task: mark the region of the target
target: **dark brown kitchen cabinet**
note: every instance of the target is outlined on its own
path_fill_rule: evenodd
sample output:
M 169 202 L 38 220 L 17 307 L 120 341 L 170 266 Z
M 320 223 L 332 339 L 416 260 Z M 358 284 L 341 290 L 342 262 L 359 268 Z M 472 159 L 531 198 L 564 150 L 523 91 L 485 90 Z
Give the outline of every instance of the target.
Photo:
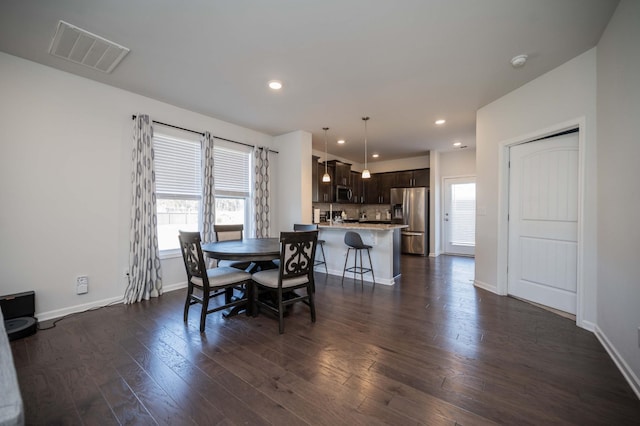
M 352 171 L 351 174 L 351 187 L 353 192 L 352 203 L 357 204 L 363 204 L 365 201 L 365 196 L 363 182 L 360 172 Z
M 365 202 L 368 204 L 390 204 L 390 191 L 395 180 L 394 173 L 377 173 L 371 175 L 371 178 L 367 179 L 363 179 L 365 190 Z
M 328 162 L 326 170 L 332 180 L 329 182 L 323 182 L 322 179 L 325 173 L 325 163 L 318 163 L 317 168 L 318 202 L 325 203 L 331 203 L 334 199 L 334 195 L 333 191 L 334 189 L 335 169 L 331 162 Z
M 327 163 L 333 166 L 335 173 L 335 180 L 334 185 L 344 186 L 349 187 L 351 186 L 351 164 L 341 162 L 336 160 L 332 160 Z
M 393 187 L 429 187 L 429 168 L 425 169 L 420 169 L 404 171 L 394 172 L 393 173 L 395 176 Z

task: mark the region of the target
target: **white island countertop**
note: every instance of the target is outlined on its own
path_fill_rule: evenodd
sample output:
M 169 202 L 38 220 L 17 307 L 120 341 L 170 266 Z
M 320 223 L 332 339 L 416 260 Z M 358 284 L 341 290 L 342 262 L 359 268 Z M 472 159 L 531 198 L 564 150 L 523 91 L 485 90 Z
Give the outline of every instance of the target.
M 408 227 L 408 225 L 400 224 L 377 223 L 355 222 L 335 222 L 331 224 L 327 222 L 322 222 L 317 226 L 321 229 L 329 229 L 333 228 L 340 229 L 349 229 L 372 230 L 381 231 L 399 229 Z

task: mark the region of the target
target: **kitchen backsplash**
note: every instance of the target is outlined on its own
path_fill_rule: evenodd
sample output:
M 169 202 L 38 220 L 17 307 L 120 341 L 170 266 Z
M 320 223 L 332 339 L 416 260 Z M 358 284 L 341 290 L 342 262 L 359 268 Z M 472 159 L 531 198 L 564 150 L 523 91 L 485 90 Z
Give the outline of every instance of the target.
M 371 220 L 386 220 L 391 218 L 391 205 L 385 205 L 376 204 L 372 205 L 357 205 L 333 203 L 334 204 L 324 203 L 313 203 L 313 209 L 320 209 L 321 217 L 327 217 L 331 209 L 334 217 L 339 216 L 344 211 L 346 214 L 347 219 L 362 219 L 364 214 L 366 219 Z

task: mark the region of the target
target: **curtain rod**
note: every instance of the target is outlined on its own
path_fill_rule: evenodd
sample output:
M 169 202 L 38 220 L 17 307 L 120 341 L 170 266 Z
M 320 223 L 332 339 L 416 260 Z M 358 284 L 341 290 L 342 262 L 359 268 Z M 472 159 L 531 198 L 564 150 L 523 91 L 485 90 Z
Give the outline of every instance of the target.
M 169 127 L 188 132 L 204 136 L 204 133 L 197 131 L 165 123 L 153 120 L 152 121 L 153 123 Z M 229 142 L 243 145 L 249 147 L 255 148 L 255 146 L 246 143 L 228 139 L 220 137 L 213 135 L 214 138 L 217 139 Z M 279 154 L 279 152 L 268 148 L 268 151 Z M 135 120 L 137 116 L 132 114 L 132 120 Z

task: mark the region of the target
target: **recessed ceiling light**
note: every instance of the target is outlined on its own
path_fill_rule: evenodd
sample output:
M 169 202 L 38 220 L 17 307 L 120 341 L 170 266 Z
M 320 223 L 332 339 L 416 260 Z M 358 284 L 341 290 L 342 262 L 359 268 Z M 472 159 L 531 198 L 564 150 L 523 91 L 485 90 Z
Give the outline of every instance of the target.
M 442 119 L 439 119 L 435 121 L 435 124 L 438 125 L 442 125 L 446 123 L 446 120 Z
M 375 153 L 376 154 L 372 154 L 373 159 L 374 158 L 378 158 L 379 156 L 379 154 Z
M 280 90 L 282 87 L 282 82 L 277 80 L 271 80 L 273 81 L 269 81 L 268 85 L 271 89 L 276 90 Z
M 341 139 L 336 142 L 339 144 L 344 144 L 345 142 L 345 140 L 343 139 Z
M 460 146 L 461 146 L 461 142 L 455 142 L 453 145 L 457 147 Z

